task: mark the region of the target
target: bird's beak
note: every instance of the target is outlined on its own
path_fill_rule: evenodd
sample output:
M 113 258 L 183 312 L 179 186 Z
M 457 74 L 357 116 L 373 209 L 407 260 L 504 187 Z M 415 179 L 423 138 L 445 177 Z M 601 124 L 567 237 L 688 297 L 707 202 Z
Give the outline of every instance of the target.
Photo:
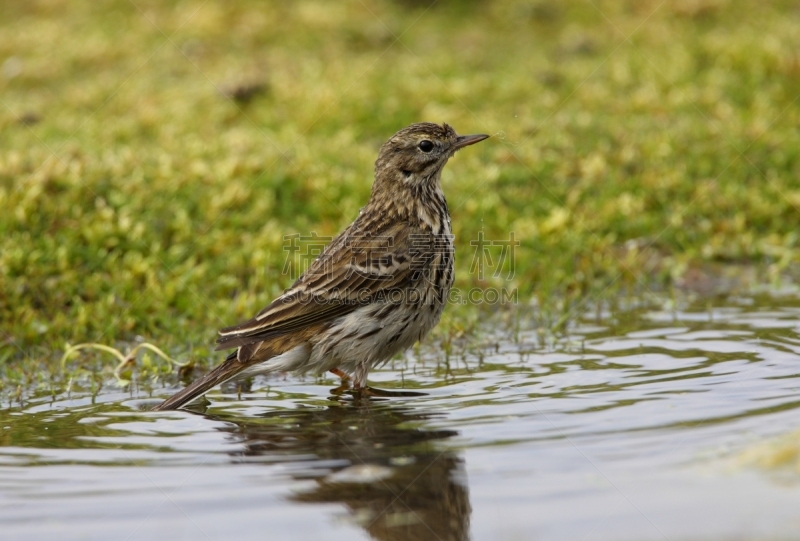
M 455 151 L 467 146 L 477 143 L 486 139 L 491 136 L 484 134 L 473 134 L 471 135 L 458 136 L 455 143 L 453 147 Z

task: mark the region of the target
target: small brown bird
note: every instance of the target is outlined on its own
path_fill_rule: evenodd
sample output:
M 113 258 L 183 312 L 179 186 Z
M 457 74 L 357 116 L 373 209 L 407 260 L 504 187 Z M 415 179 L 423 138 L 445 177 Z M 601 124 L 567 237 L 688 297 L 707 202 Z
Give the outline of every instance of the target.
M 292 286 L 249 321 L 219 331 L 218 349 L 238 348 L 220 365 L 154 409 L 159 410 L 177 409 L 219 384 L 234 378 L 279 371 L 320 374 L 329 371 L 345 379 L 351 374 L 355 390 L 364 389 L 370 367 L 381 364 L 423 338 L 439 321 L 454 278 L 454 245 L 448 208 L 440 183 L 441 172 L 455 151 L 490 137 L 484 134 L 460 136 L 447 124 L 417 123 L 399 131 L 381 147 L 375 166 L 375 178 L 370 199 L 354 222 L 332 241 Z

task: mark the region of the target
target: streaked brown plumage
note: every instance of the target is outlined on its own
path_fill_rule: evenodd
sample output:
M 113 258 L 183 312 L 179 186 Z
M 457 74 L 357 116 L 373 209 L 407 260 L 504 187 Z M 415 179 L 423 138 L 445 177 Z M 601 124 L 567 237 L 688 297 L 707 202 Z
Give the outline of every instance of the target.
M 422 338 L 438 323 L 454 278 L 454 251 L 449 212 L 440 184 L 441 171 L 448 160 L 459 149 L 486 139 L 487 135 L 458 136 L 448 124 L 418 123 L 401 130 L 381 147 L 375 166 L 375 179 L 370 200 L 353 223 L 327 246 L 301 277 L 287 290 L 252 319 L 236 326 L 220 330 L 217 349 L 237 348 L 221 365 L 155 408 L 161 410 L 179 408 L 216 385 L 235 377 L 277 371 L 322 373 L 330 370 L 352 374 L 355 389 L 364 387 L 370 367 L 384 362 Z

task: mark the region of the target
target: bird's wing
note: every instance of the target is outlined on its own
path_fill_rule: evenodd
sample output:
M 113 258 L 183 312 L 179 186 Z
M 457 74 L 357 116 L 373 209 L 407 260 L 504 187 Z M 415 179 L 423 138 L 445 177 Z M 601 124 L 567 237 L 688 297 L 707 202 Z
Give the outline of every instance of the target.
M 386 222 L 368 235 L 360 233 L 358 220 L 330 244 L 290 288 L 250 320 L 236 326 L 220 329 L 217 349 L 226 349 L 245 345 L 335 319 L 371 302 L 381 293 L 396 290 L 404 290 L 422 278 L 422 270 L 425 266 L 425 257 L 432 255 L 434 248 L 434 237 L 430 232 L 415 228 L 401 222 Z

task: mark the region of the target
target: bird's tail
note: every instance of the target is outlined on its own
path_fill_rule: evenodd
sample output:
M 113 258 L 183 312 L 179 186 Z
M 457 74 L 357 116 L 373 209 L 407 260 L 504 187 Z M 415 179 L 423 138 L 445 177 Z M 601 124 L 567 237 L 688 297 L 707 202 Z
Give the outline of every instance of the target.
M 178 409 L 205 393 L 216 385 L 223 383 L 228 380 L 248 366 L 237 359 L 236 351 L 233 351 L 226 359 L 223 363 L 193 383 L 154 408 L 153 411 L 161 411 Z

